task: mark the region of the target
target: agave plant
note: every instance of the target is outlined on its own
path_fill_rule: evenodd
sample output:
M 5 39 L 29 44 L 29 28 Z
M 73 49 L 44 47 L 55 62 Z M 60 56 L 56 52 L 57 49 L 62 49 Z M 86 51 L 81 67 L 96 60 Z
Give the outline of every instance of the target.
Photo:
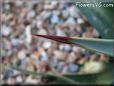
M 56 77 L 55 74 L 51 73 L 48 74 L 47 72 L 47 77 L 50 78 L 52 77 L 60 81 L 63 81 L 64 83 L 77 84 L 81 84 L 79 83 L 84 84 L 108 84 L 112 82 L 113 78 L 113 68 L 112 63 L 105 63 L 102 65 L 104 66 L 99 68 L 104 69 L 102 70 L 104 71 L 100 71 L 95 73 L 91 72 L 93 73 L 81 73 L 71 74 L 67 74 L 61 75 L 61 78 L 59 74 L 56 74 Z M 111 39 L 105 40 L 107 39 L 102 39 L 88 38 L 84 39 L 86 38 L 73 37 L 69 38 L 70 37 L 57 36 L 43 35 L 33 34 L 33 36 L 38 37 L 42 37 L 57 41 L 62 43 L 73 44 L 74 46 L 77 45 L 84 48 L 98 53 L 102 53 L 107 55 L 111 57 L 113 57 L 114 56 L 113 49 L 113 43 L 114 41 Z M 92 69 L 91 67 L 90 71 Z M 91 65 L 93 64 L 88 64 Z M 85 63 L 84 65 L 86 65 Z M 103 67 L 104 67 L 106 68 L 104 68 Z
M 113 21 L 114 23 L 113 16 L 113 12 L 114 8 L 104 8 L 100 7 L 90 8 L 86 7 L 84 8 L 78 7 L 80 11 L 87 19 L 93 27 L 95 27 L 100 34 L 102 38 L 103 39 L 93 38 L 87 38 L 71 37 L 72 38 L 59 36 L 45 35 L 33 34 L 33 36 L 38 37 L 42 37 L 57 41 L 62 43 L 73 44 L 74 46 L 77 45 L 84 48 L 97 53 L 102 53 L 108 55 L 111 59 L 111 56 L 113 60 L 114 54 L 114 37 L 113 33 L 114 33 L 113 27 L 114 29 Z M 113 72 L 114 72 L 113 68 L 113 64 L 109 62 L 110 63 L 103 63 L 105 67 L 102 71 L 95 73 L 85 73 L 67 74 L 59 74 L 47 72 L 48 73 L 44 73 L 40 74 L 42 75 L 46 78 L 50 79 L 51 78 L 55 79 L 58 82 L 62 82 L 72 84 L 110 84 L 114 81 Z M 13 68 L 18 70 L 25 71 L 25 73 L 33 74 L 38 75 L 38 73 L 22 70 L 16 67 L 13 67 Z M 89 0 L 90 3 L 96 2 L 93 0 Z M 84 2 L 87 0 L 81 0 L 80 1 Z
M 86 49 L 93 51 L 97 53 L 102 53 L 108 55 L 110 57 L 114 57 L 114 34 L 113 36 L 114 30 L 113 31 L 114 26 L 113 24 L 114 20 L 112 19 L 113 17 L 113 12 L 114 8 L 97 8 L 99 7 L 92 8 L 88 8 L 78 7 L 83 15 L 84 15 L 93 27 L 95 27 L 100 34 L 102 38 L 103 39 L 91 38 L 87 38 L 71 37 L 72 38 L 67 37 L 57 36 L 45 35 L 33 34 L 33 36 L 40 37 L 42 37 L 57 41 L 63 43 L 71 44 L 76 45 L 77 45 Z M 53 76 L 53 73 L 52 76 L 48 75 L 48 79 L 50 77 L 55 77 L 57 80 L 62 81 L 63 79 L 63 82 L 72 84 L 76 83 L 74 84 L 109 84 L 114 80 L 113 75 L 113 64 L 109 62 L 104 64 L 105 68 L 104 71 L 101 71 L 97 73 L 87 74 L 84 73 L 68 74 L 61 75 L 64 78 L 57 77 L 57 76 Z M 91 0 L 90 3 L 94 2 L 94 0 Z M 83 0 L 81 1 L 84 2 Z

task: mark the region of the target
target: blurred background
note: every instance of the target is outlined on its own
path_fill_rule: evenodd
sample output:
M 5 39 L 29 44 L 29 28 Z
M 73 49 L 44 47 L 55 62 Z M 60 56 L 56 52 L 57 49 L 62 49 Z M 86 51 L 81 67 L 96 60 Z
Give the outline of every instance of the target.
M 0 40 L 1 45 L 2 43 L 1 50 L 2 61 L 1 64 L 0 62 L 2 71 L 1 70 L 0 76 L 2 80 L 2 83 L 11 84 L 22 83 L 29 84 L 27 83 L 35 84 L 39 84 L 45 82 L 45 80 L 40 76 L 32 76 L 29 74 L 23 74 L 23 73 L 16 70 L 10 68 L 10 65 L 16 65 L 21 68 L 25 70 L 34 71 L 39 73 L 51 71 L 51 72 L 55 72 L 64 74 L 67 73 L 75 73 L 80 71 L 79 65 L 83 64 L 88 61 L 94 61 L 92 62 L 99 61 L 108 62 L 109 60 L 108 56 L 107 56 L 103 54 L 98 55 L 93 52 L 91 52 L 80 47 L 66 44 L 59 43 L 48 39 L 40 38 L 34 38 L 33 39 L 32 34 L 46 34 L 59 36 L 76 37 L 100 38 L 100 36 L 98 32 L 89 24 L 86 18 L 82 15 L 81 14 L 79 10 L 73 3 L 62 0 L 54 1 L 50 1 L 30 0 L 4 0 L 2 3 L 2 12 L 1 19 L 2 23 L 0 36 L 2 37 L 2 40 Z M 95 67 L 99 67 L 99 65 Z M 92 70 L 87 70 L 90 71 Z

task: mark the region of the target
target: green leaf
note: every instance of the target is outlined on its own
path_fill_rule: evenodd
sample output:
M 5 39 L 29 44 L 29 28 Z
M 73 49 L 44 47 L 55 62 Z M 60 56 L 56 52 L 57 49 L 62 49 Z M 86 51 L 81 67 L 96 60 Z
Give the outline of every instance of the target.
M 104 66 L 106 67 L 104 71 L 98 73 L 92 74 L 67 74 L 63 76 L 65 76 L 76 81 L 77 82 L 79 82 L 83 84 L 106 84 L 104 85 L 108 84 L 107 85 L 112 83 L 112 82 L 114 78 L 113 76 L 114 76 L 113 64 L 111 63 L 106 63 Z
M 114 79 L 113 75 L 114 77 L 114 74 L 113 63 L 104 63 L 104 69 L 103 70 L 96 73 L 84 73 L 80 72 L 71 74 L 62 74 L 60 75 L 75 81 L 77 85 L 89 85 L 93 84 L 98 85 L 102 84 L 107 85 L 111 84 Z M 55 81 L 59 82 L 57 83 L 62 83 L 62 84 L 66 83 L 67 84 L 72 84 L 63 80 L 65 79 L 56 78 L 58 77 L 49 76 L 47 77 L 48 79 L 54 77 L 52 78 L 56 80 Z
M 11 65 L 10 68 L 17 70 L 23 73 L 24 74 L 30 74 L 34 76 L 40 75 L 41 76 L 45 77 L 46 78 L 47 76 L 48 79 L 53 78 L 56 80 L 57 79 L 61 79 L 59 80 L 63 81 L 67 83 L 74 84 L 80 84 L 78 83 L 77 83 L 73 80 L 66 77 L 62 76 L 61 75 L 57 73 L 47 72 L 40 73 L 32 71 L 27 71 L 29 70 L 22 69 L 17 66 Z
M 42 37 L 57 41 L 63 43 L 65 43 L 77 45 L 86 49 L 100 53 L 101 53 L 114 57 L 114 51 L 113 53 L 114 49 L 113 51 L 114 45 L 114 40 L 108 39 L 102 39 L 88 38 L 78 38 L 80 37 L 71 38 L 60 36 L 55 36 L 45 35 L 41 35 L 33 34 L 33 36 L 40 37 Z
M 114 57 L 114 40 L 104 39 L 93 39 L 81 38 L 77 38 L 69 41 L 76 44 L 77 44 L 82 47 L 86 49 L 90 49 L 89 50 L 101 53 Z
M 16 70 L 21 71 L 21 72 L 26 74 L 30 74 L 34 76 L 39 76 L 37 75 L 43 76 L 48 79 L 52 79 L 56 81 L 54 82 L 58 82 L 55 84 L 73 84 L 80 85 L 84 85 L 88 84 L 86 85 L 93 84 L 102 84 L 106 85 L 110 84 L 113 80 L 114 79 L 113 74 L 114 70 L 113 69 L 113 64 L 111 63 L 104 63 L 105 68 L 104 69 L 103 71 L 99 71 L 98 73 L 82 73 L 78 72 L 80 73 L 70 74 L 61 74 L 49 72 L 39 73 L 31 71 L 29 71 L 19 68 L 16 66 L 12 66 L 10 67 Z
M 95 29 L 99 32 L 102 37 L 103 38 L 114 39 L 114 23 L 113 25 L 114 19 L 113 20 L 114 15 L 114 10 L 113 12 L 114 8 L 114 7 L 103 7 L 104 6 L 100 7 L 82 7 L 78 5 L 77 6 L 82 14 L 86 17 L 89 23 L 94 27 L 95 27 Z M 101 2 L 99 1 L 92 0 L 88 0 L 88 2 L 87 2 L 84 0 L 79 0 L 83 3 L 90 3 L 90 4 L 92 3 L 97 4 Z M 102 2 L 101 5 L 106 4 L 112 4 L 114 6 L 114 3 L 112 2 Z

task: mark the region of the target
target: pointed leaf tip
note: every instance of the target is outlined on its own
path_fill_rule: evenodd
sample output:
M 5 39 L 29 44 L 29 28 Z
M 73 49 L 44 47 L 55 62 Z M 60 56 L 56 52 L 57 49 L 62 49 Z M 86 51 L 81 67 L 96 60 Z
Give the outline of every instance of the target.
M 70 44 L 72 43 L 68 41 L 73 39 L 71 38 L 62 36 L 58 36 L 48 35 L 42 35 L 36 34 L 32 34 L 33 36 L 46 38 L 49 39 L 59 42 L 64 43 Z

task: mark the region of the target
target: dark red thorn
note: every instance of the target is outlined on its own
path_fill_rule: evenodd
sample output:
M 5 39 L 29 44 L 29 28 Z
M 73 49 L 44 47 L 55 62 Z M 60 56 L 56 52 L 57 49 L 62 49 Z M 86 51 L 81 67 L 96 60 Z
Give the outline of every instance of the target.
M 33 34 L 33 36 L 46 38 L 57 41 L 62 43 L 73 44 L 69 41 L 74 39 L 71 38 L 62 36 L 58 36 L 46 35 Z

